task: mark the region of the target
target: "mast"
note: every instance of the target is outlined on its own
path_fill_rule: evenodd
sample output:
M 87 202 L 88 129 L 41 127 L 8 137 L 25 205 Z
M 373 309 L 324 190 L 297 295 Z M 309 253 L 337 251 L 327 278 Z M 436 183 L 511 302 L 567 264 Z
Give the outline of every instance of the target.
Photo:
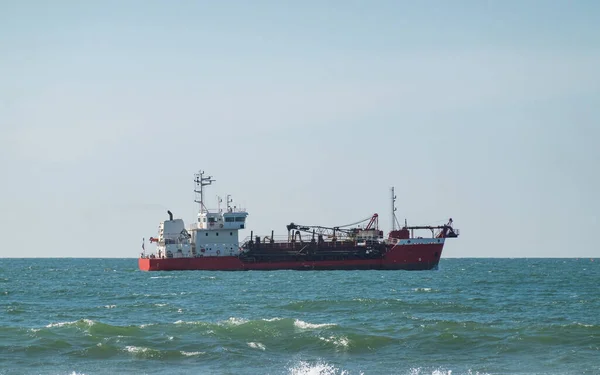
M 204 187 L 210 185 L 215 181 L 212 176 L 204 177 L 204 171 L 201 171 L 193 176 L 195 176 L 194 183 L 195 181 L 195 187 L 194 191 L 196 196 L 194 202 L 199 203 L 200 207 L 200 213 L 209 212 L 204 203 Z
M 396 196 L 394 191 L 394 187 L 391 187 L 391 215 L 392 227 L 392 231 L 396 230 L 396 218 L 395 213 L 396 209 L 395 204 Z

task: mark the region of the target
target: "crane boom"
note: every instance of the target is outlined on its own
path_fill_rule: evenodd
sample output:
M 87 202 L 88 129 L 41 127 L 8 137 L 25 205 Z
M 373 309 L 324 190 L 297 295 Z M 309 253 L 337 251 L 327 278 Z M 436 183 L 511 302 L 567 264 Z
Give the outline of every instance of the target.
M 324 236 L 335 236 L 340 234 L 351 235 L 355 234 L 359 230 L 378 230 L 378 214 L 376 213 L 371 216 L 355 223 L 332 227 L 327 227 L 316 225 L 301 225 L 293 223 L 293 222 L 286 226 L 288 231 L 288 233 L 293 230 L 311 233 Z M 368 219 L 369 221 L 365 228 L 366 229 L 354 228 L 346 228 L 348 227 L 360 224 L 366 222 Z

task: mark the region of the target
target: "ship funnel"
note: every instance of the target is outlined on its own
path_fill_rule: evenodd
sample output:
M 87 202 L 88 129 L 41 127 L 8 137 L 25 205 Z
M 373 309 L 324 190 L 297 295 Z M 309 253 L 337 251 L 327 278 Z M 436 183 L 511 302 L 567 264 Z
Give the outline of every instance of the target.
M 173 215 L 169 209 L 167 212 L 169 216 L 169 220 L 172 221 L 173 219 Z

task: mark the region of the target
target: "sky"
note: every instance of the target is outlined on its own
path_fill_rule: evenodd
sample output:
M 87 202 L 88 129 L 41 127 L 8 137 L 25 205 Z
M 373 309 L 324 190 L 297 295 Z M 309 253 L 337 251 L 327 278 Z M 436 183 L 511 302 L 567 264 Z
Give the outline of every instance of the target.
M 208 204 L 227 194 L 248 210 L 248 229 L 240 234 L 286 234 L 286 224 L 337 226 L 351 223 L 379 212 L 381 229 L 390 230 L 390 186 L 396 187 L 398 220 L 414 225 L 439 225 L 452 217 L 461 237 L 447 241 L 442 257 L 600 257 L 600 249 L 595 239 L 600 229 L 600 3 L 595 1 L 400 1 L 114 1 L 93 2 L 7 0 L 0 2 L 0 228 L 3 241 L 0 257 L 138 257 L 143 239 L 157 234 L 158 222 L 167 218 L 167 209 L 190 224 L 196 217 L 192 175 L 202 169 L 217 181 L 207 189 Z

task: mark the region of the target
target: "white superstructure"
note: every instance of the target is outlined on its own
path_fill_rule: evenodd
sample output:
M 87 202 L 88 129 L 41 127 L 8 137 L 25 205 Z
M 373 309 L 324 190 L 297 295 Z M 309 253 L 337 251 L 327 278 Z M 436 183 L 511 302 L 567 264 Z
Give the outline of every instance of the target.
M 196 195 L 195 202 L 199 203 L 199 210 L 196 222 L 186 229 L 182 219 L 174 219 L 170 211 L 168 211 L 169 219 L 164 221 L 159 224 L 158 238 L 150 238 L 150 242 L 157 242 L 157 254 L 149 257 L 168 258 L 178 258 L 214 256 L 237 256 L 240 250 L 239 237 L 239 229 L 245 229 L 245 222 L 248 214 L 244 209 L 231 205 L 233 202 L 231 196 L 227 195 L 227 203 L 225 212 L 219 207 L 215 212 L 211 212 L 204 204 L 204 188 L 214 182 L 212 176 L 204 177 L 204 172 L 202 171 L 195 175 L 194 181 L 196 185 L 195 191 Z

